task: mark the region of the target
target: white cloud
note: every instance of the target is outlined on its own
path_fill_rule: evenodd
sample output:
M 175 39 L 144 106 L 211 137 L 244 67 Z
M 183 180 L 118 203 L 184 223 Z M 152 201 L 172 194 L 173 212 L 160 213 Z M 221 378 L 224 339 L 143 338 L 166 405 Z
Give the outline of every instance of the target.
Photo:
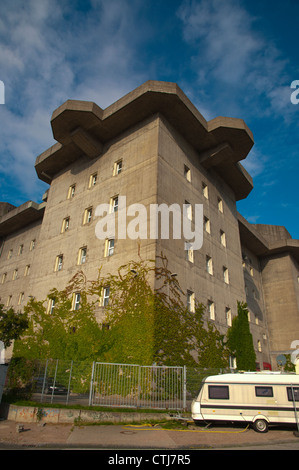
M 267 157 L 260 152 L 258 151 L 256 147 L 254 147 L 250 152 L 246 159 L 241 162 L 242 164 L 252 177 L 254 178 L 262 174 L 265 169 L 266 166 L 268 161 L 268 157 Z
M 248 63 L 256 53 L 261 49 L 262 45 L 261 40 L 251 34 L 251 26 L 252 20 L 245 10 L 239 7 L 236 1 L 208 0 L 203 0 L 200 2 L 194 2 L 188 3 L 181 9 L 180 14 L 185 26 L 184 33 L 186 40 L 195 43 L 199 38 L 202 42 L 198 53 L 205 58 L 204 66 L 215 76 L 228 83 L 235 83 L 243 79 L 247 72 L 248 68 Z
M 270 41 L 258 30 L 259 20 L 251 16 L 239 0 L 190 0 L 186 0 L 178 11 L 178 15 L 183 24 L 183 32 L 185 40 L 194 49 L 193 63 L 198 72 L 198 81 L 200 85 L 210 88 L 214 92 L 213 97 L 215 108 L 223 103 L 226 110 L 231 113 L 238 113 L 238 109 L 243 109 L 243 116 L 245 105 L 247 115 L 254 115 L 257 111 L 261 115 L 270 112 L 279 114 L 290 110 L 289 102 L 285 100 L 284 88 L 287 81 L 286 69 L 287 63 L 274 43 Z
M 90 9 L 76 9 L 77 1 L 41 0 L 1 0 L 0 9 L 0 62 L 1 78 L 5 85 L 5 105 L 0 106 L 0 170 L 5 177 L 14 174 L 16 183 L 22 190 L 24 198 L 38 198 L 41 185 L 37 179 L 34 168 L 35 158 L 54 143 L 51 131 L 50 120 L 52 111 L 68 99 L 79 99 L 95 101 L 100 106 L 104 108 L 142 82 L 147 78 L 135 72 L 136 62 L 136 46 L 142 31 L 142 22 L 135 21 L 138 10 L 136 1 L 112 0 L 92 0 Z M 135 28 L 132 34 L 132 22 Z
M 248 216 L 246 217 L 247 221 L 253 224 L 257 224 L 259 219 L 260 219 L 260 215 L 250 215 L 252 216 Z

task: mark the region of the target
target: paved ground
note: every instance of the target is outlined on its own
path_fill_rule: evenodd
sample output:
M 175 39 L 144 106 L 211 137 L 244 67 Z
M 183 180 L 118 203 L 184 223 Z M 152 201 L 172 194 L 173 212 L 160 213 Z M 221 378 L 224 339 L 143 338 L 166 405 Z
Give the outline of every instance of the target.
M 183 427 L 179 430 L 168 430 L 162 429 L 158 426 L 140 425 L 104 425 L 74 426 L 70 424 L 48 424 L 42 425 L 35 423 L 24 424 L 23 432 L 18 432 L 16 421 L 0 421 L 0 449 L 17 448 L 52 448 L 83 448 L 110 449 L 164 449 L 173 450 L 186 449 L 236 449 L 259 448 L 267 446 L 278 449 L 294 448 L 299 450 L 299 438 L 294 435 L 295 428 L 286 429 L 280 428 L 274 428 L 265 434 L 257 433 L 251 428 L 233 426 L 227 427 L 216 425 L 207 429 L 191 425 Z

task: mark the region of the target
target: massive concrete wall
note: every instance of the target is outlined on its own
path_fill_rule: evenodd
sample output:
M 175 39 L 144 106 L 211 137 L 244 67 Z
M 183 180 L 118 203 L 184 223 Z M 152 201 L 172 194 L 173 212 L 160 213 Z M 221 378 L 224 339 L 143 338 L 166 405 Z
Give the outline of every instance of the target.
M 263 259 L 261 263 L 262 270 L 263 290 L 265 298 L 266 308 L 271 349 L 273 356 L 286 351 L 290 350 L 292 341 L 299 340 L 299 288 L 297 280 L 296 272 L 298 273 L 298 265 L 289 253 L 280 253 Z

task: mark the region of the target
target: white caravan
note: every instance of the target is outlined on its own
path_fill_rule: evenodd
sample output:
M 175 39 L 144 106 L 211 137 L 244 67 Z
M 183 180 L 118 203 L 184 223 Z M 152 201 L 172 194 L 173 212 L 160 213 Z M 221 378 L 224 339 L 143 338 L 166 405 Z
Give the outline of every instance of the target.
M 203 421 L 228 421 L 232 422 L 241 421 L 252 423 L 254 429 L 258 432 L 267 432 L 269 424 L 285 423 L 290 424 L 297 424 L 299 430 L 298 420 L 299 408 L 299 375 L 276 372 L 267 372 L 254 372 L 234 373 L 210 376 L 203 380 L 197 397 L 192 403 L 191 409 L 194 422 L 199 423 Z

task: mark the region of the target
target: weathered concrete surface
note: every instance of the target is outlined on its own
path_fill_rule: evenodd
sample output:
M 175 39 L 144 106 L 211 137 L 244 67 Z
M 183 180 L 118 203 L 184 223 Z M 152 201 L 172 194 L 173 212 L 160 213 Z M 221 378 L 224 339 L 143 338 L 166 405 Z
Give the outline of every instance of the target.
M 77 422 L 86 422 L 90 423 L 94 422 L 109 423 L 139 423 L 143 421 L 171 419 L 169 413 L 154 413 L 126 412 L 117 412 L 89 410 L 66 409 L 47 407 L 42 405 L 39 407 L 31 407 L 2 404 L 0 407 L 0 417 L 4 418 L 10 421 L 21 423 L 34 423 L 38 422 L 43 423 L 50 423 L 54 424 L 65 423 L 69 424 Z
M 55 424 L 25 423 L 22 432 L 18 432 L 16 421 L 0 421 L 0 449 L 17 448 L 24 448 L 77 449 L 110 449 L 113 456 L 113 450 L 124 449 L 137 449 L 141 450 L 152 449 L 174 450 L 187 449 L 189 454 L 198 449 L 223 449 L 232 448 L 236 449 L 265 448 L 271 445 L 271 449 L 288 448 L 299 448 L 299 439 L 293 435 L 293 430 L 274 428 L 265 434 L 260 434 L 245 426 L 214 426 L 207 429 L 191 425 L 179 430 L 166 430 L 157 426 L 135 425 L 108 425 L 76 426 L 72 424 Z

